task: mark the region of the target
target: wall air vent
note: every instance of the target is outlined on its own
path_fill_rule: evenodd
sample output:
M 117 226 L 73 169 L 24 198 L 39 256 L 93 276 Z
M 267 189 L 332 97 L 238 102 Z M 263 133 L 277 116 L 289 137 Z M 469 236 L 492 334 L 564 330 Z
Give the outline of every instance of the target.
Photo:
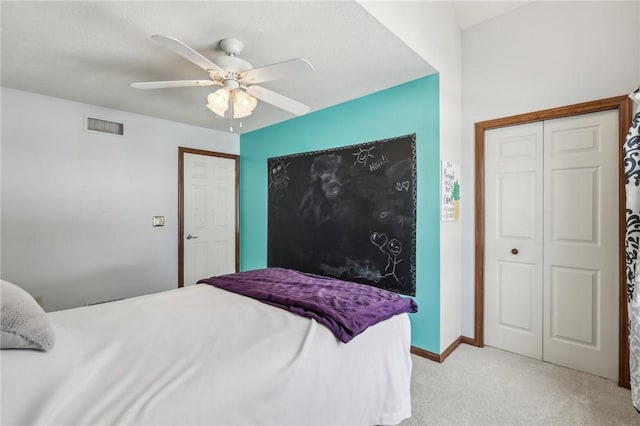
M 86 125 L 87 130 L 116 135 L 124 136 L 124 124 L 90 117 L 87 117 Z

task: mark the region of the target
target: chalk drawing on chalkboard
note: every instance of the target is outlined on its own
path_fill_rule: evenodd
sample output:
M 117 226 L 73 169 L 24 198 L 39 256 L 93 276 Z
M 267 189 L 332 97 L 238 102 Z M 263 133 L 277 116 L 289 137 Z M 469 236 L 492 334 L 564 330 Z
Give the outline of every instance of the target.
M 381 252 L 387 256 L 387 262 L 385 269 L 386 274 L 385 277 L 392 276 L 399 282 L 399 280 L 396 274 L 396 266 L 404 260 L 398 258 L 402 251 L 402 244 L 399 240 L 394 238 L 389 240 L 387 235 L 384 233 L 372 232 L 370 239 L 372 244 L 376 246 Z
M 316 226 L 322 225 L 332 219 L 335 212 L 331 203 L 341 195 L 343 187 L 343 180 L 341 168 L 342 162 L 342 157 L 334 154 L 328 154 L 315 157 L 310 167 L 310 180 L 309 185 L 298 207 L 298 213 L 299 217 L 305 220 L 312 217 Z
M 288 186 L 288 182 L 290 178 L 287 173 L 287 167 L 291 164 L 286 162 L 282 159 L 276 159 L 271 162 L 269 170 L 269 189 L 274 188 L 274 189 L 285 188 Z
M 356 157 L 355 161 L 353 165 L 360 164 L 367 166 L 366 165 L 369 157 L 373 158 L 374 157 L 371 153 L 371 151 L 376 148 L 375 147 L 371 147 L 367 149 L 366 149 L 361 146 L 358 152 L 351 154 Z
M 382 154 L 378 160 L 374 162 L 369 164 L 369 170 L 372 172 L 379 169 L 383 168 L 383 166 L 389 162 L 389 158 L 383 154 Z
M 358 261 L 350 258 L 347 258 L 344 265 L 335 267 L 337 266 L 328 265 L 324 263 L 319 266 L 322 273 L 328 276 L 332 276 L 338 278 L 360 278 L 377 283 L 386 276 L 381 273 L 375 266 L 371 260 Z
M 400 192 L 404 191 L 408 191 L 409 189 L 410 182 L 408 181 L 404 181 L 402 182 L 396 182 L 396 190 Z

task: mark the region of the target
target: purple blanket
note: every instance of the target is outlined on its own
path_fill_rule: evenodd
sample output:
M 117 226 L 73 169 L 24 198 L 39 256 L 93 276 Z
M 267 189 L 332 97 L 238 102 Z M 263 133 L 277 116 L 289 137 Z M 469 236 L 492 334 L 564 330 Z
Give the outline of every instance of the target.
M 401 296 L 385 290 L 366 285 L 280 268 L 266 268 L 204 279 L 197 282 L 208 284 L 226 290 L 240 294 L 315 320 L 329 328 L 339 340 L 346 343 L 372 325 L 398 314 L 417 312 L 417 306 L 413 299 Z

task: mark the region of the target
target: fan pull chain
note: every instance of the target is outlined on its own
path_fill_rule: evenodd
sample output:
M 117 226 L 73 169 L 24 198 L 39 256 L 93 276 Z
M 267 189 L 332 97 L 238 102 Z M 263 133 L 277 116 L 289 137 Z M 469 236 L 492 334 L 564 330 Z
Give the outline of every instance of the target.
M 229 105 L 228 109 L 230 112 L 230 131 L 233 132 L 233 120 L 235 113 L 234 107 L 235 101 L 235 91 L 231 91 L 230 93 L 229 100 Z
M 239 121 L 238 123 L 238 127 L 242 129 L 243 128 L 243 124 L 242 121 Z M 231 121 L 230 127 L 230 131 L 233 132 L 233 118 Z
M 230 122 L 230 127 L 229 129 L 232 133 L 233 131 L 233 120 L 232 118 Z M 243 128 L 243 126 L 242 121 L 239 121 L 238 126 L 239 128 Z

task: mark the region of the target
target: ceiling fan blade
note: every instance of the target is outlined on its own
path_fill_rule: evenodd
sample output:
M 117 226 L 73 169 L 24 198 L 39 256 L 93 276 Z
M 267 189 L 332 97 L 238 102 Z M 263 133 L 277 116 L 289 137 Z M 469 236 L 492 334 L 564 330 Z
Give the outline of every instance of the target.
M 308 106 L 260 86 L 253 85 L 247 88 L 247 93 L 263 101 L 296 115 L 302 115 L 308 113 L 310 109 Z
M 253 69 L 241 74 L 241 79 L 247 84 L 259 83 L 277 79 L 290 78 L 300 74 L 315 70 L 309 62 L 304 59 L 298 58 Z
M 224 70 L 182 42 L 172 37 L 160 35 L 152 35 L 152 39 L 192 62 L 205 70 L 219 72 L 224 74 Z
M 131 87 L 138 89 L 153 89 L 168 88 L 191 87 L 199 87 L 210 86 L 216 84 L 211 80 L 181 80 L 177 81 L 168 81 L 146 82 L 136 82 L 131 84 Z

